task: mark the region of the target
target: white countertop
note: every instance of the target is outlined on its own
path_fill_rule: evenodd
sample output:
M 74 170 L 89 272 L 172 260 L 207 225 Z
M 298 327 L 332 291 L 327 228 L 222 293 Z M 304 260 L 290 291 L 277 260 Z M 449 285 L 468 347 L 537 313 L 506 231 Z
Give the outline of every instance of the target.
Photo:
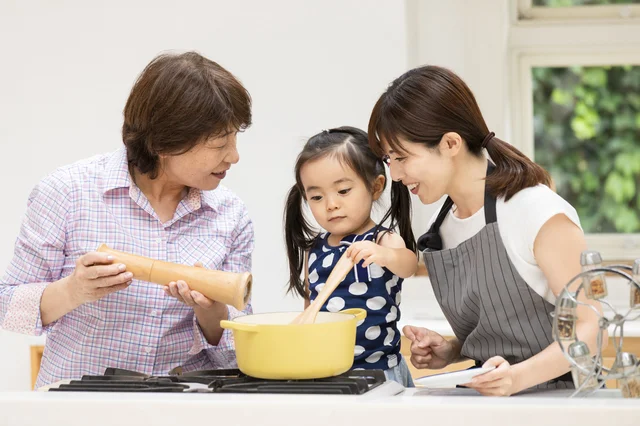
M 172 426 L 209 424 L 238 426 L 247 425 L 309 425 L 381 425 L 414 424 L 494 426 L 538 426 L 550 424 L 574 424 L 584 426 L 613 424 L 617 426 L 630 425 L 637 426 L 640 418 L 640 400 L 623 399 L 616 390 L 602 390 L 598 398 L 593 397 L 567 399 L 569 391 L 549 391 L 542 393 L 504 398 L 473 396 L 474 391 L 463 389 L 424 390 L 408 389 L 399 395 L 365 398 L 361 396 L 212 394 L 135 394 L 101 393 L 7 392 L 0 392 L 0 426 L 34 425 L 67 426 L 135 425 Z

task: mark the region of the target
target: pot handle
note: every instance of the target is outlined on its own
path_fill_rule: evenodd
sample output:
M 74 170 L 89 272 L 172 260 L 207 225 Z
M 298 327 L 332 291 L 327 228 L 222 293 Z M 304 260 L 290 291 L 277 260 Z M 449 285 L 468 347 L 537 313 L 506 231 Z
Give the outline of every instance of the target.
M 350 314 L 355 316 L 356 320 L 360 321 L 365 319 L 367 315 L 367 311 L 361 308 L 350 308 L 352 309 L 347 309 L 337 312 L 339 313 L 346 314 Z
M 237 330 L 251 332 L 258 332 L 258 325 L 254 324 L 249 324 L 241 323 L 233 321 L 225 320 L 220 320 L 220 327 L 224 329 Z

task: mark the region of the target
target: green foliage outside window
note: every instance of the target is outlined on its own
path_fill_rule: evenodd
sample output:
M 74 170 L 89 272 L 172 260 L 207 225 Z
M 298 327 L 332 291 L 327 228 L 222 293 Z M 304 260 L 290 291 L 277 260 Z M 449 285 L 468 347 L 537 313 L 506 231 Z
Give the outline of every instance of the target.
M 640 66 L 575 67 L 553 68 L 541 67 L 533 69 L 534 128 L 535 138 L 535 160 L 551 173 L 558 193 L 577 209 L 585 232 L 596 233 L 620 232 L 627 233 L 640 232 L 640 125 Z

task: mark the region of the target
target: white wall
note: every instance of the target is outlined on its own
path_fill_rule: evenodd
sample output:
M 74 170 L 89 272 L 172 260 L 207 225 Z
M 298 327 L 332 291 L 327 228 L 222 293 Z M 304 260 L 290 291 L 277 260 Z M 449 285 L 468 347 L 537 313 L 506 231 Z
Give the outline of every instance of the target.
M 507 121 L 507 104 L 508 74 L 507 63 L 509 16 L 509 0 L 449 0 L 445 2 L 438 0 L 408 0 L 408 9 L 412 11 L 409 26 L 412 49 L 410 57 L 411 67 L 426 64 L 444 66 L 454 71 L 464 79 L 474 94 L 490 129 L 498 136 L 509 140 Z
M 284 195 L 293 182 L 292 164 L 305 139 L 324 128 L 348 124 L 366 128 L 371 107 L 389 82 L 408 68 L 404 1 L 326 0 L 319 2 L 288 0 L 256 1 L 184 0 L 180 2 L 115 0 L 101 3 L 78 0 L 59 2 L 43 0 L 0 2 L 0 41 L 3 50 L 0 71 L 0 178 L 4 183 L 4 205 L 0 213 L 0 270 L 4 270 L 10 259 L 28 194 L 37 181 L 60 165 L 120 147 L 121 113 L 131 87 L 140 70 L 160 51 L 194 49 L 229 69 L 246 85 L 254 100 L 254 125 L 239 138 L 240 163 L 232 169 L 225 182 L 246 202 L 255 223 L 257 244 L 254 256 L 254 306 L 256 311 L 301 309 L 301 300 L 285 297 L 286 265 L 281 223 Z M 37 339 L 0 332 L 0 390 L 29 388 L 28 346 Z

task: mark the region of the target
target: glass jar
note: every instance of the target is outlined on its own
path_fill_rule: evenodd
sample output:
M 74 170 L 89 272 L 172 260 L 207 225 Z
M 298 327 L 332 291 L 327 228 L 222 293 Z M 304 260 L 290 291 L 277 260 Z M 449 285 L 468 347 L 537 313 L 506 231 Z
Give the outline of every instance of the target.
M 575 340 L 576 335 L 575 333 L 577 317 L 576 313 L 577 303 L 572 297 L 566 289 L 564 289 L 558 298 L 556 303 L 556 307 L 554 317 L 554 327 L 557 332 L 558 340 Z
M 588 346 L 583 341 L 576 341 L 569 346 L 568 351 L 569 356 L 581 367 L 587 370 L 589 372 L 585 372 L 573 364 L 571 368 L 573 381 L 576 389 L 580 388 L 584 391 L 594 390 L 598 388 L 599 384 L 596 375 L 596 369 L 594 359 L 590 354 Z
M 640 307 L 640 290 L 634 283 L 630 283 L 631 288 L 630 291 L 630 304 L 631 308 Z M 632 274 L 636 282 L 640 283 L 640 259 L 636 259 L 633 266 L 633 270 Z
M 583 278 L 583 284 L 586 296 L 590 299 L 597 300 L 606 297 L 608 293 L 604 272 L 595 272 L 587 274 Z M 588 250 L 581 253 L 581 259 L 582 271 L 585 272 L 602 267 L 602 260 L 600 252 Z
M 618 385 L 624 398 L 640 398 L 640 370 L 636 356 L 630 353 L 622 352 L 616 357 L 616 361 L 614 367 L 615 374 L 622 374 L 622 377 L 618 381 Z

